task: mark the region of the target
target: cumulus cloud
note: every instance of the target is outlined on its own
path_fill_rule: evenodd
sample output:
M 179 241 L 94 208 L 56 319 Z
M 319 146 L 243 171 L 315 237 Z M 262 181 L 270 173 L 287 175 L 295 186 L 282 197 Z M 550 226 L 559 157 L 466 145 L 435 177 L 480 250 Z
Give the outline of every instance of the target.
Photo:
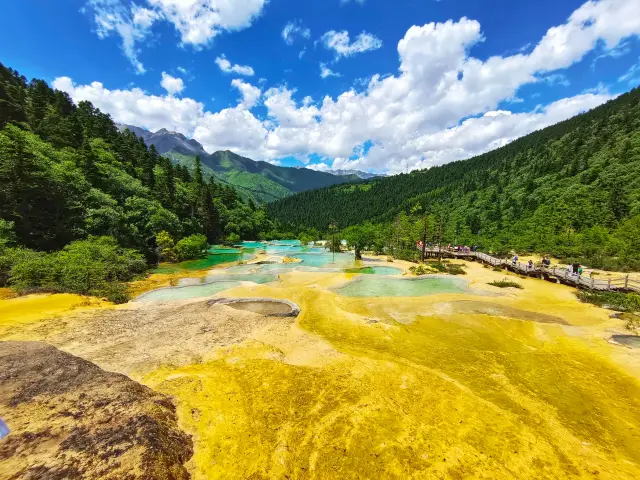
M 321 78 L 325 79 L 325 78 L 333 76 L 337 77 L 341 76 L 339 73 L 333 72 L 330 68 L 329 69 L 325 63 L 320 63 L 320 74 Z
M 311 35 L 310 29 L 303 26 L 303 25 L 300 19 L 288 22 L 283 29 L 281 34 L 283 39 L 287 45 L 293 45 L 297 36 L 305 39 L 309 39 Z
M 538 82 L 561 81 L 562 70 L 582 60 L 588 52 L 615 48 L 624 40 L 640 33 L 640 3 L 623 0 L 586 1 L 561 25 L 553 27 L 527 51 L 480 60 L 470 55 L 470 47 L 484 39 L 478 21 L 465 18 L 411 27 L 398 44 L 399 64 L 397 74 L 386 76 L 374 75 L 357 90 L 350 89 L 335 97 L 327 96 L 315 102 L 311 99 L 296 102 L 294 90 L 287 87 L 272 88 L 262 94 L 256 87 L 240 82 L 231 85 L 241 92 L 242 99 L 237 106 L 216 112 L 204 112 L 202 104 L 185 98 L 151 96 L 140 90 L 108 90 L 99 82 L 79 87 L 66 77 L 55 80 L 55 87 L 68 91 L 74 100 L 89 100 L 121 122 L 141 125 L 150 128 L 169 127 L 197 139 L 209 150 L 228 149 L 255 159 L 276 159 L 292 156 L 307 160 L 312 153 L 326 159 L 322 163 L 338 168 L 397 172 L 415 168 L 423 168 L 473 156 L 603 103 L 613 96 L 601 88 L 536 108 L 532 111 L 517 113 L 498 107 L 506 100 L 515 99 L 521 86 Z M 260 121 L 249 109 L 262 99 L 268 117 Z M 620 81 L 630 81 L 638 70 L 632 69 Z M 365 153 L 362 147 L 365 143 L 372 145 Z
M 181 92 L 184 88 L 184 83 L 182 79 L 174 77 L 170 75 L 165 72 L 162 72 L 162 76 L 161 85 L 167 92 L 171 96 Z
M 188 98 L 177 98 L 169 95 L 165 96 L 150 95 L 137 87 L 130 90 L 108 90 L 101 82 L 94 82 L 88 85 L 75 85 L 69 77 L 59 77 L 52 82 L 54 88 L 68 93 L 77 102 L 85 100 L 90 102 L 102 111 L 110 114 L 117 122 L 140 126 L 153 131 L 165 128 L 189 135 L 196 126 L 197 120 L 204 115 L 203 104 Z
M 353 42 L 351 42 L 348 31 L 342 31 L 338 32 L 333 30 L 327 32 L 321 37 L 321 41 L 327 49 L 334 50 L 337 58 L 350 56 L 372 50 L 378 49 L 382 47 L 382 41 L 373 35 L 365 32 L 358 35 Z
M 218 0 L 143 0 L 145 7 L 125 0 L 88 0 L 85 9 L 93 14 L 97 33 L 100 38 L 105 38 L 113 34 L 121 37 L 123 51 L 134 67 L 137 73 L 145 73 L 144 65 L 137 59 L 140 52 L 138 45 L 151 33 L 152 25 L 160 20 L 173 25 L 180 35 L 182 45 L 191 45 L 198 48 L 208 44 L 216 36 L 224 32 L 236 31 L 249 27 L 255 18 L 261 14 L 267 0 L 244 0 L 240 1 Z
M 252 67 L 248 66 L 236 65 L 232 64 L 224 55 L 216 58 L 215 62 L 221 70 L 225 73 L 234 73 L 239 75 L 248 76 L 253 76 L 255 72 Z
M 234 79 L 231 83 L 231 85 L 239 90 L 242 96 L 242 101 L 238 107 L 250 109 L 256 105 L 262 94 L 261 90 L 259 88 L 255 87 L 248 83 L 246 83 L 239 79 Z

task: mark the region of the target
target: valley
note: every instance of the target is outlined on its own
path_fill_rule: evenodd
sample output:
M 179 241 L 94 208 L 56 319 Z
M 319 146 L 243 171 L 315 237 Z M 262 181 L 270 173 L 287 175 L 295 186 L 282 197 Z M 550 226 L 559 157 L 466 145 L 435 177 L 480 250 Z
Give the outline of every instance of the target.
M 249 199 L 259 204 L 280 199 L 291 194 L 338 184 L 361 181 L 361 177 L 369 179 L 369 175 L 359 172 L 348 172 L 344 175 L 340 175 L 303 168 L 295 168 L 283 167 L 262 161 L 257 162 L 228 151 L 220 151 L 209 155 L 196 140 L 190 140 L 178 133 L 164 130 L 153 133 L 138 127 L 127 125 L 117 125 L 121 131 L 128 130 L 144 140 L 148 147 L 154 145 L 159 153 L 169 158 L 177 165 L 181 165 L 194 170 L 196 155 L 201 159 L 203 175 L 208 179 L 213 178 L 218 182 L 235 188 L 244 199 Z

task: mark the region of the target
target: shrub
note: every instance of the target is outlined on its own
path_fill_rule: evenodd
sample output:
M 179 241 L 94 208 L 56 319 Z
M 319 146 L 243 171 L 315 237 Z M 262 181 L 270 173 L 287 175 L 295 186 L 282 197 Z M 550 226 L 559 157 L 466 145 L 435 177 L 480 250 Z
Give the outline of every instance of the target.
M 237 244 L 241 239 L 239 235 L 235 233 L 230 233 L 227 237 L 227 243 L 233 244 Z
M 447 273 L 453 275 L 466 275 L 466 273 L 463 267 L 463 266 L 456 264 L 448 264 L 447 267 Z
M 175 249 L 175 240 L 169 233 L 165 231 L 160 231 L 156 236 L 156 244 L 160 255 L 160 259 L 170 262 L 175 262 L 177 259 L 177 255 Z
M 502 272 L 503 270 L 501 266 L 497 265 L 492 268 L 492 270 L 495 272 Z
M 415 266 L 411 266 L 409 269 L 410 272 L 415 275 L 418 276 L 429 274 L 433 273 L 432 270 L 428 269 L 423 265 L 417 265 Z
M 175 249 L 178 259 L 182 261 L 202 257 L 208 247 L 208 242 L 206 236 L 198 234 L 181 239 L 176 245 Z
M 587 291 L 581 291 L 576 294 L 580 301 L 615 310 L 632 313 L 636 312 L 640 312 L 640 295 L 633 293 L 609 292 Z
M 128 300 L 127 287 L 123 282 L 128 282 L 146 270 L 146 263 L 141 255 L 133 250 L 121 248 L 113 237 L 90 237 L 89 239 L 72 242 L 59 252 L 47 253 L 24 250 L 18 256 L 9 273 L 9 281 L 13 288 L 21 292 L 34 291 L 41 291 L 90 295 L 106 298 L 115 303 L 123 303 Z
M 500 288 L 514 288 L 521 289 L 525 288 L 521 285 L 517 283 L 504 278 L 504 279 L 500 281 L 496 281 L 488 283 L 490 285 Z
M 429 265 L 429 267 L 437 271 L 442 273 L 446 273 L 448 269 L 446 265 L 442 262 L 431 262 L 427 265 Z

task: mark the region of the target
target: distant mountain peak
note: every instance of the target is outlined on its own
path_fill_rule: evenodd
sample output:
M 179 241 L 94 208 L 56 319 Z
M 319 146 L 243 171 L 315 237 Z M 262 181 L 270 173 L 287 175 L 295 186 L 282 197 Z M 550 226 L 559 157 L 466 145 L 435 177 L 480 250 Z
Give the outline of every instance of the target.
M 194 139 L 189 139 L 181 133 L 162 128 L 154 133 L 143 128 L 131 125 L 121 124 L 115 124 L 121 132 L 127 129 L 143 139 L 147 146 L 154 145 L 160 154 L 164 154 L 170 151 L 175 151 L 182 154 L 189 155 L 207 155 L 207 153 L 202 145 Z
M 345 176 L 354 175 L 362 179 L 369 179 L 379 177 L 384 177 L 387 175 L 381 174 L 376 174 L 353 169 L 337 169 L 335 170 L 331 170 L 326 173 L 334 174 L 332 175 Z

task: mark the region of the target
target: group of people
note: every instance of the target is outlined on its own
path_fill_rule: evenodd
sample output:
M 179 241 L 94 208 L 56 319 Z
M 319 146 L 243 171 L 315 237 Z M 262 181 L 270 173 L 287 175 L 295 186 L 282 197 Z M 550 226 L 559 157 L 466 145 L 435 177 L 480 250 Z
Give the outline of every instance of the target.
M 478 246 L 467 247 L 469 246 L 455 245 L 449 244 L 447 248 L 448 250 L 461 253 L 468 253 L 477 251 Z
M 583 272 L 583 267 L 579 263 L 575 262 L 566 266 L 566 271 L 568 275 L 582 276 Z M 551 262 L 549 256 L 544 256 L 540 265 L 544 268 L 550 268 Z M 531 271 L 535 269 L 535 265 L 530 258 L 526 266 L 527 271 Z M 512 267 L 515 269 L 518 263 L 519 258 L 516 253 L 512 258 Z
M 566 270 L 568 274 L 578 276 L 582 276 L 583 272 L 583 266 L 576 262 L 573 263 L 567 266 Z
M 544 256 L 542 261 L 541 263 L 542 267 L 549 268 L 551 264 L 550 258 L 548 256 Z M 531 271 L 535 269 L 535 264 L 534 266 L 533 260 L 529 259 L 527 264 L 526 267 L 528 271 Z M 519 258 L 517 254 L 515 254 L 512 259 L 512 267 L 515 269 L 518 262 Z

